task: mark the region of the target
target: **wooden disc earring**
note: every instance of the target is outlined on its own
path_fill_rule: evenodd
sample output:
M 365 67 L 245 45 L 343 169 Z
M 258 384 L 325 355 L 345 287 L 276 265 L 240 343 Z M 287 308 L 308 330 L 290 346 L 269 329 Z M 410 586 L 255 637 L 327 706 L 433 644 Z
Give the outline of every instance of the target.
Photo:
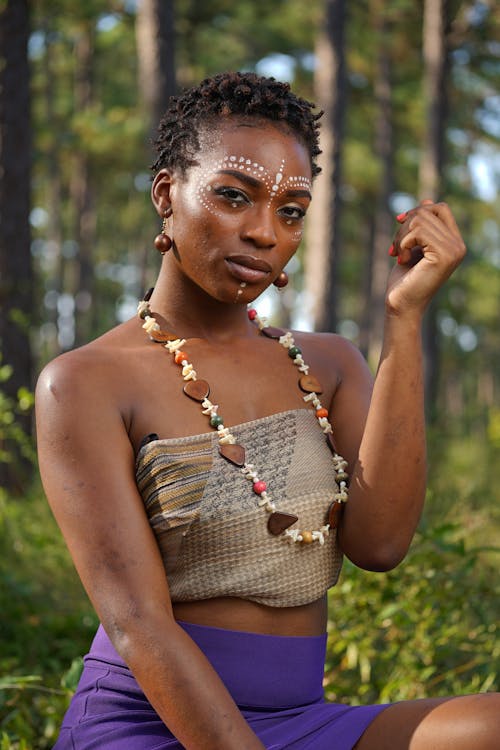
M 172 213 L 171 207 L 164 211 L 161 233 L 156 236 L 154 240 L 154 246 L 162 256 L 171 248 L 172 244 L 172 240 L 167 233 L 167 223 L 168 219 Z

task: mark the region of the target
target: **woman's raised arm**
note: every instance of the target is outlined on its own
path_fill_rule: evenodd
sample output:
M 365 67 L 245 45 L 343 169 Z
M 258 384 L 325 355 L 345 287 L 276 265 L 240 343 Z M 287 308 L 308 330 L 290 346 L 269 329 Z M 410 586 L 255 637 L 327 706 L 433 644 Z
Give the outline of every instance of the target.
M 465 253 L 465 247 L 448 205 L 426 201 L 401 219 L 402 225 L 396 236 L 392 253 L 399 261 L 390 274 L 387 291 L 384 341 L 379 365 L 368 410 L 369 382 L 365 368 L 358 357 L 346 348 L 343 378 L 334 402 L 335 421 L 339 428 L 339 446 L 348 445 L 347 457 L 352 459 L 350 493 L 339 533 L 340 543 L 347 556 L 361 567 L 374 570 L 387 570 L 398 564 L 408 549 L 422 510 L 426 484 L 426 458 L 421 330 L 423 313 L 433 296 L 461 261 Z

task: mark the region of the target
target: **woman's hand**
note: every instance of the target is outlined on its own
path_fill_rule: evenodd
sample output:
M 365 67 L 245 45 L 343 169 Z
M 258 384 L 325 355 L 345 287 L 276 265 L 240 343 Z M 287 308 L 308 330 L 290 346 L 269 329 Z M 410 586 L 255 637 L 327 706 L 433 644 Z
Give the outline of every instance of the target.
M 395 236 L 390 254 L 398 258 L 398 264 L 392 271 L 389 277 L 386 295 L 386 307 L 388 314 L 400 316 L 407 314 L 422 314 L 434 295 L 463 259 L 466 248 L 448 204 L 423 200 L 419 206 L 398 217 L 401 226 Z

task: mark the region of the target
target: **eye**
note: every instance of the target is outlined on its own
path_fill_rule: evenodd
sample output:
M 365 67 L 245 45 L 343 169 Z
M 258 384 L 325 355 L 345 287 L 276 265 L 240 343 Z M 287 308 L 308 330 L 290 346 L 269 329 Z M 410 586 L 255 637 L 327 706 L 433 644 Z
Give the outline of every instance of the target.
M 214 189 L 214 193 L 222 197 L 230 203 L 233 208 L 246 204 L 250 202 L 248 198 L 244 192 L 239 189 L 233 187 L 227 186 L 223 186 Z
M 286 220 L 296 222 L 301 221 L 305 217 L 306 211 L 305 209 L 299 206 L 295 205 L 290 205 L 280 208 L 279 212 Z

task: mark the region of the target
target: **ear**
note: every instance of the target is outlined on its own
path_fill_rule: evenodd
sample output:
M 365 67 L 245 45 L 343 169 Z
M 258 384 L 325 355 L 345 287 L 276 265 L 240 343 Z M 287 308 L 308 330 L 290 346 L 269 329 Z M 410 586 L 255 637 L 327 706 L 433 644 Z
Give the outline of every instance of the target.
M 166 211 L 171 207 L 170 193 L 172 182 L 172 176 L 166 169 L 162 169 L 154 177 L 151 189 L 151 198 L 158 214 L 162 217 L 164 216 Z

